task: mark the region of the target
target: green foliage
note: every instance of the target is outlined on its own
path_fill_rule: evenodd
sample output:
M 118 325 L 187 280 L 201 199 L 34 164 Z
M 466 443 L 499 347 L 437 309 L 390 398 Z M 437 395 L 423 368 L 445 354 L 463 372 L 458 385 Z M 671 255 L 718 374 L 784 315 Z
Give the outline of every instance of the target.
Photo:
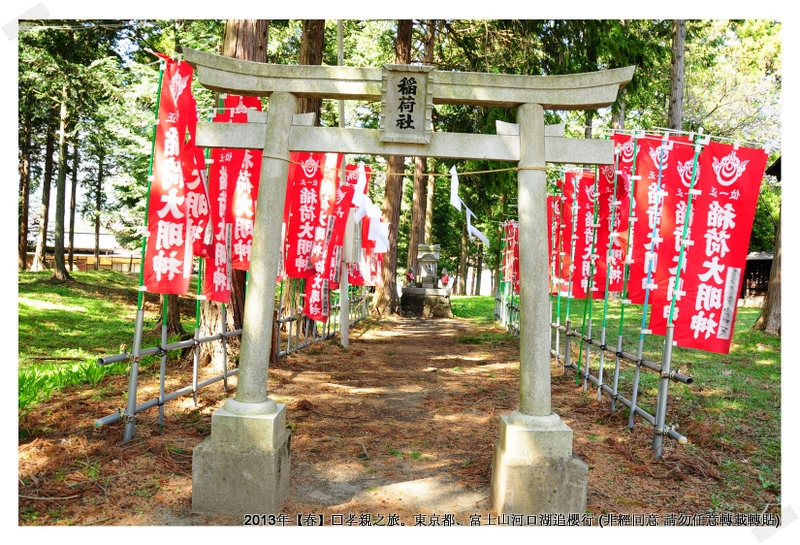
M 478 324 L 491 324 L 494 320 L 494 297 L 490 296 L 451 296 L 451 306 L 454 316 L 460 318 L 467 319 Z
M 18 410 L 23 411 L 40 402 L 49 398 L 53 391 L 70 386 L 85 385 L 93 387 L 97 387 L 105 376 L 126 374 L 129 368 L 127 364 L 119 363 L 106 366 L 100 366 L 93 360 L 85 360 L 70 366 L 48 364 L 42 365 L 33 365 L 19 369 L 18 376 Z
M 781 202 L 781 190 L 779 184 L 766 177 L 762 183 L 754 218 L 749 246 L 749 252 L 772 252 L 774 248 L 780 216 Z
M 734 139 L 762 142 L 774 149 L 780 145 L 780 103 L 781 87 L 780 34 L 781 24 L 775 20 L 719 21 L 694 22 L 686 28 L 694 28 L 695 38 L 687 44 L 686 61 L 686 87 L 684 109 L 684 128 L 696 132 L 701 126 L 707 134 Z
M 92 220 L 97 216 L 126 248 L 140 248 L 151 149 L 152 125 L 157 94 L 158 65 L 146 49 L 174 54 L 181 45 L 211 52 L 219 52 L 225 20 L 171 20 L 67 21 L 69 27 L 20 31 L 19 69 L 20 140 L 32 133 L 32 187 L 41 182 L 43 138 L 61 85 L 69 86 L 70 112 L 80 112 L 75 131 L 80 135 L 82 183 L 86 189 L 85 202 L 79 204 L 83 217 Z M 607 20 L 447 20 L 414 22 L 412 62 L 421 61 L 423 35 L 429 23 L 436 26 L 434 61 L 436 69 L 534 75 L 565 74 L 636 65 L 634 76 L 612 107 L 589 113 L 578 111 L 546 111 L 546 123 L 565 123 L 568 137 L 583 137 L 587 119 L 597 128 L 609 126 L 612 114 L 624 113 L 625 127 L 643 129 L 666 126 L 672 21 L 645 19 Z M 766 143 L 779 150 L 781 70 L 780 21 L 766 20 L 697 20 L 687 21 L 685 129 Z M 516 175 L 511 165 L 465 160 L 456 164 L 461 176 L 461 197 L 476 215 L 476 225 L 490 240 L 490 249 L 470 241 L 466 250 L 473 267 L 481 253 L 485 268 L 497 268 L 500 257 L 500 221 L 515 217 Z M 393 62 L 397 22 L 392 20 L 344 20 L 343 25 L 344 65 L 377 67 Z M 435 182 L 432 242 L 441 245 L 440 269 L 447 268 L 452 277 L 458 271 L 464 215 L 449 205 L 449 176 L 438 176 Z M 514 110 L 435 104 L 433 116 L 435 131 L 492 134 L 497 120 L 515 122 Z M 302 36 L 302 20 L 270 20 L 268 62 L 296 65 Z M 771 250 L 781 192 L 763 190 L 755 220 L 751 249 Z M 346 100 L 345 113 L 348 127 L 378 128 L 380 104 Z M 408 251 L 412 166 L 409 160 L 398 237 L 400 274 Z M 364 160 L 373 166 L 372 201 L 382 203 L 385 157 L 349 157 L 352 161 Z M 324 65 L 337 65 L 337 21 L 328 20 L 325 29 Z M 338 126 L 338 103 L 326 99 L 322 104 L 321 124 Z M 193 90 L 204 115 L 212 105 L 213 94 L 194 81 Z M 437 159 L 430 162 L 433 171 L 445 175 L 455 162 Z M 30 26 L 55 26 L 64 21 L 24 21 Z M 98 166 L 103 165 L 103 181 Z
M 133 335 L 138 276 L 112 271 L 84 272 L 74 271 L 75 282 L 66 283 L 51 281 L 49 272 L 35 273 L 19 272 L 18 293 L 18 374 L 19 410 L 24 410 L 49 397 L 57 389 L 73 386 L 97 387 L 107 375 L 127 374 L 129 366 L 126 362 L 103 366 L 97 365 L 97 358 L 130 352 Z M 152 332 L 155 322 L 145 317 L 143 347 L 160 344 L 160 331 Z M 142 358 L 139 369 L 146 369 L 155 363 L 156 357 Z

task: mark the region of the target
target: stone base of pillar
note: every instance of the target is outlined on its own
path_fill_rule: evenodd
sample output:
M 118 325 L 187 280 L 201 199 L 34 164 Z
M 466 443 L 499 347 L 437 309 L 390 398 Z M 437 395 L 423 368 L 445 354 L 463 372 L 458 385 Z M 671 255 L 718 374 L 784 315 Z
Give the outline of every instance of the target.
M 505 514 L 537 515 L 542 514 L 585 514 L 588 484 L 588 466 L 572 453 L 572 430 L 555 414 L 545 417 L 533 417 L 515 411 L 510 415 L 501 417 L 499 438 L 495 445 L 492 468 L 491 499 L 492 508 L 498 515 Z
M 271 403 L 266 414 L 256 411 L 239 410 L 244 404 L 230 400 L 212 415 L 211 436 L 196 447 L 193 452 L 192 495 L 192 511 L 200 514 L 243 515 L 247 513 L 279 514 L 288 495 L 290 472 L 290 433 L 286 428 L 286 405 Z

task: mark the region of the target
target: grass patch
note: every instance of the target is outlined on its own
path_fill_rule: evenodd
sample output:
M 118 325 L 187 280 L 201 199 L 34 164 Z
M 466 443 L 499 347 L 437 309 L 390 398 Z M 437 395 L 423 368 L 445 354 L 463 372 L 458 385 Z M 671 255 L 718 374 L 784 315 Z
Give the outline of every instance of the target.
M 729 354 L 720 354 L 678 346 L 673 348 L 671 368 L 694 378 L 693 386 L 670 381 L 668 393 L 667 424 L 676 424 L 679 432 L 686 435 L 701 457 L 712 449 L 725 454 L 718 464 L 725 491 L 715 496 L 714 501 L 719 506 L 742 506 L 741 490 L 775 501 L 780 499 L 781 435 L 781 339 L 751 329 L 760 312 L 758 308 L 739 307 L 737 313 L 733 340 Z M 639 339 L 643 339 L 643 357 L 660 365 L 664 341 L 664 336 L 641 335 L 642 305 L 625 305 L 624 312 L 619 302 L 609 301 L 605 314 L 606 343 L 615 347 L 621 328 L 624 350 L 636 355 Z M 654 415 L 658 388 L 658 374 L 649 370 L 641 370 L 637 403 L 649 413 Z M 587 333 L 589 313 L 584 317 L 584 300 L 570 300 L 571 328 Z M 633 387 L 634 365 L 623 360 L 619 369 L 619 393 L 630 400 Z M 600 340 L 604 319 L 603 301 L 594 301 L 591 307 L 592 337 Z M 583 371 L 587 363 L 586 345 L 572 338 L 571 342 L 571 361 L 579 362 Z M 607 352 L 603 359 L 604 384 L 611 386 L 615 367 L 615 357 Z M 553 298 L 553 321 L 567 322 L 566 300 Z M 600 365 L 600 351 L 593 347 L 588 356 L 589 373 L 597 377 Z M 560 334 L 559 352 L 563 354 L 564 336 Z M 589 388 L 596 393 L 596 387 L 590 383 Z
M 480 325 L 491 325 L 494 321 L 494 296 L 451 296 L 451 308 L 455 317 L 466 319 Z
M 73 283 L 51 280 L 51 272 L 19 272 L 18 280 L 18 409 L 24 411 L 41 401 L 48 399 L 53 391 L 66 387 L 84 385 L 96 387 L 106 375 L 128 374 L 128 363 L 119 363 L 103 366 L 96 364 L 99 358 L 131 351 L 138 295 L 138 275 L 106 270 L 102 271 L 76 271 L 72 273 Z M 147 293 L 145 302 L 154 310 L 145 312 L 142 348 L 160 345 L 160 334 L 157 322 L 161 310 L 160 296 Z M 194 330 L 193 303 L 191 297 L 181 297 L 185 303 L 182 315 L 184 327 L 188 332 Z M 140 361 L 140 370 L 144 371 L 158 361 L 158 357 L 145 357 Z M 186 313 L 191 305 L 191 316 Z M 176 357 L 176 352 L 169 355 Z

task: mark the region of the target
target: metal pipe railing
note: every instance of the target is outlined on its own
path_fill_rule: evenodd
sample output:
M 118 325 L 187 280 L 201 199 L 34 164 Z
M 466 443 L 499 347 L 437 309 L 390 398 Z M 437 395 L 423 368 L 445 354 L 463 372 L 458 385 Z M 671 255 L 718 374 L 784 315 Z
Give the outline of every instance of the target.
M 631 421 L 637 415 L 654 427 L 654 436 L 671 438 L 681 444 L 686 444 L 689 440 L 673 428 L 665 425 L 662 421 L 666 412 L 666 400 L 663 394 L 657 402 L 657 417 L 649 413 L 637 404 L 638 375 L 641 368 L 659 373 L 659 382 L 670 381 L 691 385 L 695 382 L 692 377 L 668 368 L 663 369 L 661 364 L 633 354 L 622 349 L 622 342 L 619 338 L 614 346 L 610 346 L 602 340 L 593 338 L 571 328 L 568 315 L 563 325 L 553 322 L 550 329 L 563 334 L 563 351 L 559 336 L 555 337 L 558 343 L 549 353 L 566 368 L 577 370 L 579 380 L 583 379 L 585 383 L 591 382 L 598 390 L 598 396 L 602 391 L 610 395 L 613 408 L 617 402 L 629 408 Z M 613 378 L 613 387 L 603 383 L 602 379 L 589 373 L 588 361 L 583 369 L 570 360 L 571 352 L 570 341 L 573 337 L 583 344 L 600 349 L 604 353 L 613 354 L 616 362 L 625 361 L 635 364 L 637 376 L 632 399 L 628 399 L 619 393 L 618 388 L 619 373 L 616 369 Z M 495 316 L 512 334 L 519 335 L 519 317 L 514 314 L 515 306 L 513 299 L 499 290 L 495 296 Z M 660 442 L 656 439 L 653 446 L 658 449 L 656 456 L 660 456 Z
M 602 383 L 598 378 L 588 373 L 583 372 L 583 370 L 578 370 L 578 366 L 573 363 L 571 363 L 566 366 L 580 372 L 581 377 L 597 386 L 601 390 L 611 395 L 615 399 L 630 409 L 633 407 L 635 414 L 639 415 L 651 425 L 656 426 L 656 417 L 647 412 L 639 406 L 635 406 L 631 401 L 618 393 L 614 393 L 613 389 L 607 385 Z M 675 440 L 680 444 L 688 444 L 688 439 L 672 428 L 665 428 L 662 422 L 660 434 L 665 435 Z M 551 350 L 551 355 L 555 356 L 557 359 L 561 359 L 560 355 L 555 351 Z
M 632 354 L 623 350 L 617 350 L 598 340 L 582 335 L 576 330 L 567 330 L 565 326 L 559 326 L 555 323 L 551 323 L 551 328 L 556 328 L 565 333 L 567 336 L 579 338 L 583 342 L 599 348 L 605 352 L 612 354 L 622 359 L 642 366 L 658 373 L 662 373 L 662 369 L 661 365 L 643 358 L 639 358 Z M 694 378 L 675 371 L 671 371 L 668 373 L 671 380 L 689 385 L 694 384 Z
M 222 305 L 222 332 L 201 338 L 197 327 L 192 338 L 167 344 L 164 329 L 162 325 L 162 346 L 158 346 L 141 349 L 141 341 L 143 326 L 143 310 L 137 311 L 133 348 L 131 353 L 124 353 L 98 358 L 97 364 L 103 366 L 115 363 L 132 362 L 127 405 L 125 409 L 121 409 L 109 415 L 95 420 L 94 427 L 101 427 L 121 420 L 125 422 L 125 442 L 131 441 L 135 433 L 135 415 L 153 407 L 159 407 L 159 424 L 163 424 L 163 406 L 169 401 L 191 393 L 197 405 L 197 392 L 204 387 L 222 380 L 227 391 L 227 378 L 238 374 L 238 369 L 227 370 L 227 338 L 241 336 L 242 328 L 225 332 L 226 322 L 225 305 Z M 320 326 L 315 322 L 303 315 L 298 316 L 292 315 L 276 320 L 277 347 L 280 348 L 282 325 L 287 324 L 287 350 L 277 350 L 278 357 L 303 348 L 313 343 L 330 338 L 340 331 L 340 321 L 335 318 Z M 164 392 L 167 352 L 180 349 L 193 348 L 194 352 L 192 376 L 192 384 L 169 393 Z M 157 398 L 138 404 L 136 402 L 138 383 L 139 361 L 146 356 L 162 356 L 159 375 L 159 392 Z M 203 381 L 198 381 L 198 357 L 200 345 L 221 340 L 224 345 L 222 373 Z M 367 317 L 368 296 L 363 288 L 357 289 L 361 293 L 351 299 L 350 314 L 350 323 L 354 324 Z M 292 325 L 305 320 L 305 328 L 295 327 L 293 333 Z M 339 299 L 335 298 L 331 313 L 339 308 Z M 304 330 L 302 343 L 300 341 L 300 329 Z

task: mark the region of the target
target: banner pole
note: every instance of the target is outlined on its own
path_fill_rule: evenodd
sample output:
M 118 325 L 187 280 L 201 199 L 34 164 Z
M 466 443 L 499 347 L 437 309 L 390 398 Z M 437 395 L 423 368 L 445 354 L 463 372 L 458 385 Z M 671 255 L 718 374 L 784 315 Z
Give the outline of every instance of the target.
M 576 228 L 578 204 L 576 199 L 577 189 L 577 185 L 574 174 L 572 180 L 572 193 L 573 197 L 571 205 L 572 206 L 570 244 L 570 260 L 569 264 L 567 298 L 565 327 L 566 329 L 564 354 L 564 368 L 570 367 L 571 348 L 570 350 L 571 322 L 570 311 L 571 301 L 573 298 L 572 289 L 575 253 L 575 242 L 578 238 L 575 232 Z
M 162 353 L 160 361 L 159 380 L 159 394 L 158 398 L 159 404 L 159 409 L 158 424 L 163 427 L 164 421 L 164 404 L 166 367 L 167 351 L 166 347 L 168 343 L 167 334 L 168 336 L 168 305 L 169 295 L 164 293 L 162 303 L 162 316 L 161 339 L 161 351 Z
M 340 314 L 339 323 L 341 344 L 345 348 L 349 347 L 350 306 L 349 295 L 349 282 L 347 268 L 347 256 L 343 255 L 339 272 L 340 276 L 339 288 L 340 296 Z M 344 65 L 343 42 L 343 20 L 337 20 L 337 30 L 338 66 Z M 344 129 L 346 125 L 344 100 L 338 100 L 339 118 L 339 127 Z M 343 154 L 339 174 L 340 178 L 339 183 L 346 182 L 346 156 Z M 344 221 L 350 221 L 349 213 Z
M 555 225 L 560 224 L 556 210 L 556 195 L 551 193 L 551 208 L 552 218 L 550 224 L 551 235 L 550 246 L 551 252 L 548 257 L 549 263 L 550 277 L 549 311 L 551 318 L 551 323 L 548 327 L 550 334 L 550 339 L 551 353 L 558 353 L 558 344 L 557 329 L 554 333 L 552 326 L 553 321 L 553 313 L 555 306 L 553 303 L 554 300 L 553 287 L 558 291 L 558 284 L 556 280 L 556 255 L 557 251 L 556 244 L 556 229 Z M 557 342 L 554 347 L 554 340 Z
M 228 392 L 228 372 L 227 349 L 227 338 L 225 334 L 227 333 L 227 317 L 226 304 L 221 302 L 221 317 L 222 349 L 223 377 L 223 383 L 225 391 Z
M 691 215 L 699 154 L 702 146 L 698 143 L 695 147 L 690 185 L 678 259 L 678 264 L 672 290 L 672 294 L 666 329 L 666 336 L 662 353 L 661 372 L 657 397 L 654 432 L 652 446 L 655 458 L 660 459 L 662 455 L 663 438 L 666 433 L 665 425 L 668 390 L 671 371 L 671 363 L 674 340 L 674 326 L 673 319 L 675 306 L 680 290 L 680 276 L 683 263 Z
M 589 274 L 585 289 L 586 293 L 585 298 L 582 331 L 582 338 L 585 333 L 587 338 L 591 340 L 592 330 L 592 306 L 593 301 L 592 292 L 592 286 L 594 278 L 595 264 L 595 241 L 597 237 L 597 224 L 598 208 L 597 204 L 598 192 L 598 170 L 595 165 L 595 173 L 594 182 L 592 187 L 593 201 L 593 209 L 589 258 Z M 586 363 L 584 371 L 583 391 L 587 391 L 588 383 L 591 342 L 586 345 Z M 584 343 L 583 338 L 580 344 L 576 381 L 576 385 L 580 376 L 580 364 L 581 354 Z M 588 314 L 588 324 L 587 321 L 587 312 Z
M 129 381 L 128 397 L 125 414 L 125 422 L 123 442 L 129 442 L 135 436 L 135 417 L 138 382 L 138 366 L 140 359 L 144 315 L 143 304 L 145 287 L 144 282 L 144 268 L 145 264 L 151 183 L 153 169 L 158 116 L 162 91 L 163 75 L 166 66 L 164 61 L 160 59 L 157 98 L 155 104 L 155 117 L 153 125 L 151 141 L 151 153 L 148 171 L 148 187 L 145 205 L 144 236 L 143 235 L 139 277 L 139 288 L 137 296 L 137 309 L 132 350 L 132 360 Z
M 628 290 L 627 283 L 630 272 L 632 249 L 631 245 L 633 228 L 631 221 L 633 214 L 633 208 L 636 183 L 637 179 L 636 172 L 637 165 L 638 135 L 633 135 L 633 153 L 630 183 L 630 188 L 628 218 L 628 224 L 625 253 L 625 258 L 623 268 L 623 284 L 622 293 L 623 297 L 620 304 L 620 317 L 617 347 L 617 353 L 615 357 L 615 368 L 613 384 L 612 404 L 611 407 L 613 413 L 616 409 L 616 402 L 618 394 L 618 389 L 620 365 L 621 360 L 619 354 L 623 348 L 623 338 L 625 313 L 627 290 Z M 636 412 L 631 408 L 631 416 Z M 633 423 L 629 423 L 630 428 Z
M 655 251 L 655 240 L 657 236 L 658 228 L 658 224 L 654 222 L 651 238 L 649 257 L 646 258 L 646 263 L 647 272 L 645 293 L 642 311 L 642 319 L 637 354 L 637 359 L 641 360 L 643 356 L 643 351 L 644 339 L 646 331 L 647 315 L 649 295 L 651 290 L 651 284 Z M 664 162 L 664 151 L 663 147 L 669 137 L 665 134 L 662 140 L 662 146 L 659 147 L 659 159 L 656 194 L 656 210 L 658 210 L 661 204 L 661 192 Z M 640 370 L 640 366 L 637 362 L 633 389 L 631 414 L 629 418 L 629 428 L 633 429 L 633 416 L 635 413 L 635 402 L 638 394 L 638 390 Z
M 601 341 L 600 360 L 598 374 L 597 400 L 601 402 L 602 396 L 604 367 L 606 334 L 610 280 L 610 267 L 613 254 L 614 230 L 616 217 L 617 197 L 617 190 L 619 171 L 619 163 L 620 149 L 616 146 L 615 149 L 614 178 L 610 215 L 608 247 L 606 254 L 606 276 L 601 333 Z
M 556 321 L 556 363 L 558 363 L 558 356 L 560 352 L 560 343 L 561 307 L 561 285 L 563 281 L 561 275 L 563 266 L 561 258 L 564 252 L 563 230 L 566 226 L 563 222 L 563 213 L 565 197 L 563 193 L 563 187 L 566 182 L 564 174 L 562 172 L 562 188 L 559 196 L 558 231 L 557 265 L 556 265 L 558 273 L 555 278 L 557 294 L 556 295 L 557 304 Z

